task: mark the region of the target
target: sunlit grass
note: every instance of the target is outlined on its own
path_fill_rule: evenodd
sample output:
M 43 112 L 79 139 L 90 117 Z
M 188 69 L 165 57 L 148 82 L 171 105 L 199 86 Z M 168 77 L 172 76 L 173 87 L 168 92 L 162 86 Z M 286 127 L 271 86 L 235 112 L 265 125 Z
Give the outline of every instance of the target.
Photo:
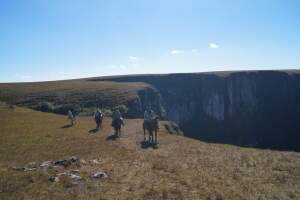
M 143 149 L 140 143 L 143 138 L 141 127 L 142 120 L 127 120 L 122 137 L 114 141 L 106 139 L 112 132 L 110 117 L 105 119 L 103 129 L 95 133 L 88 132 L 96 127 L 91 117 L 79 117 L 77 126 L 69 128 L 61 128 L 69 123 L 66 116 L 38 112 L 21 108 L 11 109 L 1 103 L 0 113 L 0 199 L 300 199 L 300 153 L 284 152 L 237 147 L 230 145 L 210 144 L 176 135 L 168 134 L 163 125 L 159 135 L 160 145 L 158 149 Z M 40 170 L 29 172 L 15 171 L 10 168 L 32 162 L 62 159 L 71 156 L 75 156 L 87 160 L 96 158 L 101 160 L 101 165 L 82 165 L 79 169 L 83 178 L 78 185 L 74 185 L 67 179 L 62 179 L 57 183 L 53 183 L 48 180 L 49 176 L 55 174 L 55 170 Z M 96 181 L 89 178 L 91 173 L 98 170 L 106 171 L 109 177 L 105 179 Z

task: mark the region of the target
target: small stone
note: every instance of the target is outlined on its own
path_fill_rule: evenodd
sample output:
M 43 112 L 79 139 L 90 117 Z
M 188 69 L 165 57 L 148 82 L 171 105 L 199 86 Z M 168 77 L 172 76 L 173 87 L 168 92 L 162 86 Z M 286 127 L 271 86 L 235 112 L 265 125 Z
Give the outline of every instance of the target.
M 73 173 L 79 173 L 81 172 L 77 169 L 74 169 L 70 171 Z
M 76 156 L 72 156 L 72 157 L 67 158 L 69 159 L 58 160 L 54 162 L 54 165 L 62 166 L 66 167 L 72 165 L 73 163 L 78 164 L 79 164 L 79 160 L 80 161 Z
M 32 168 L 37 168 L 38 166 L 39 165 L 35 162 L 31 162 L 27 164 L 27 167 Z
M 104 172 L 97 172 L 95 173 L 94 173 L 90 176 L 93 178 L 106 178 L 109 176 Z
M 54 161 L 45 161 L 41 163 L 40 166 L 40 167 L 47 168 L 52 167 L 54 163 L 52 162 Z
M 94 160 L 90 160 L 90 163 L 95 164 L 100 164 L 100 160 L 96 159 L 92 159 Z
M 75 156 L 72 156 L 68 159 L 73 162 L 78 162 L 79 160 L 79 158 Z
M 25 167 L 15 166 L 14 166 L 11 168 L 17 171 L 24 171 Z
M 80 162 L 81 164 L 86 165 L 87 163 L 87 161 L 83 159 L 81 159 Z
M 81 180 L 81 177 L 77 175 L 73 174 L 69 174 L 69 176 L 70 178 L 78 181 L 79 180 Z
M 37 169 L 35 168 L 23 167 L 25 168 L 22 169 L 26 172 L 27 171 L 33 171 Z
M 56 165 L 66 165 L 64 164 L 68 161 L 66 160 L 58 160 L 53 163 Z
M 52 177 L 49 177 L 49 181 L 54 182 L 58 182 L 59 181 L 59 177 L 54 176 L 50 176 Z
M 67 176 L 69 174 L 65 172 L 57 174 L 57 176 Z

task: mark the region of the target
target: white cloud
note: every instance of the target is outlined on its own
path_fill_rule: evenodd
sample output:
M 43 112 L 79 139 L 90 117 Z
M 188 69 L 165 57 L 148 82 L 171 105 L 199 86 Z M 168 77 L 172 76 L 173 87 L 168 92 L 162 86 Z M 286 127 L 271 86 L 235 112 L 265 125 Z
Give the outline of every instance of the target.
M 174 55 L 178 54 L 182 54 L 183 52 L 183 51 L 178 49 L 174 49 L 170 51 L 170 54 Z
M 133 56 L 129 56 L 129 61 L 131 66 L 136 68 L 137 67 L 139 66 L 139 59 L 137 57 Z
M 138 58 L 134 56 L 129 56 L 129 60 L 132 61 L 136 61 Z
M 219 45 L 215 43 L 209 43 L 209 48 L 211 48 L 215 49 L 219 48 Z

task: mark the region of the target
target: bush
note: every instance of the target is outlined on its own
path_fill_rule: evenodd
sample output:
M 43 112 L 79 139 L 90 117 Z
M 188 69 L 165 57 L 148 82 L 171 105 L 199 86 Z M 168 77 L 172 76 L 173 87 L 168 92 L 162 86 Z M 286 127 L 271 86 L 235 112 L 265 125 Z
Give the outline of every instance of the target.
M 121 112 L 122 116 L 126 116 L 128 111 L 128 109 L 126 105 L 117 105 L 119 106 L 115 106 L 113 109 L 113 110 L 117 110 L 117 109 Z
M 168 133 L 172 134 L 183 135 L 183 133 L 180 129 L 178 125 L 174 122 L 166 122 L 168 123 L 164 124 L 165 127 L 168 132 Z
M 70 109 L 72 111 L 74 115 L 78 115 L 82 110 L 80 106 L 77 104 L 68 104 L 64 105 L 56 106 L 54 110 L 52 111 L 59 114 L 67 114 Z
M 53 104 L 52 104 L 49 102 L 40 102 L 42 103 L 38 103 L 40 104 L 36 106 L 35 109 L 43 112 L 52 112 L 54 111 L 54 107 Z
M 96 108 L 94 107 L 87 107 L 89 108 L 85 107 L 83 109 L 82 107 L 80 114 L 78 115 L 83 116 L 93 116 L 95 112 Z
M 107 108 L 102 108 L 104 109 L 101 109 L 104 116 L 112 117 L 110 116 L 112 116 L 112 112 L 111 109 Z
M 10 110 L 11 109 L 15 109 L 16 107 L 16 105 L 9 105 Z

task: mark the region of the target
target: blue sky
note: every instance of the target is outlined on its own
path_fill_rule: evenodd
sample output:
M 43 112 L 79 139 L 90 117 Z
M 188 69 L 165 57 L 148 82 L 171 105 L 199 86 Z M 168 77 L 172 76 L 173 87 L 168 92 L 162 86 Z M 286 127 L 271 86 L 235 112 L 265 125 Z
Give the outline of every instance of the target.
M 73 0 L 0 0 L 0 82 L 53 80 L 119 74 L 194 72 L 224 70 L 265 69 L 300 69 L 300 1 L 294 0 L 182 0 Z

